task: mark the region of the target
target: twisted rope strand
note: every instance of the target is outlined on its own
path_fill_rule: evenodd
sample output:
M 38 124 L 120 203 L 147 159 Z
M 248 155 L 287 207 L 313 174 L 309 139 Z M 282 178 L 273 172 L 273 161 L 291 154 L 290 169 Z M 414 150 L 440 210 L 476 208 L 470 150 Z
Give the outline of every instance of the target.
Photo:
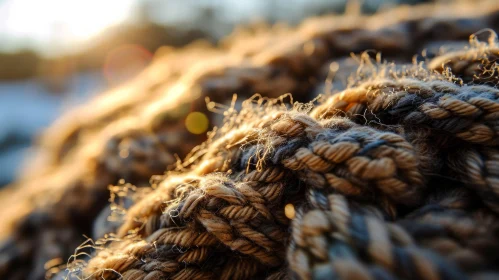
M 448 72 L 460 79 L 467 84 L 487 84 L 496 85 L 499 83 L 496 72 L 498 69 L 499 49 L 494 45 L 491 46 L 479 47 L 464 51 L 458 51 L 438 56 L 429 63 L 428 68 L 441 73 Z
M 414 79 L 403 78 L 396 80 L 387 80 L 368 82 L 358 87 L 346 90 L 334 96 L 325 103 L 314 110 L 311 116 L 325 118 L 346 114 L 354 119 L 356 115 L 363 115 L 359 120 L 378 122 L 385 124 L 400 124 L 406 127 L 427 127 L 440 133 L 435 135 L 451 136 L 466 142 L 497 146 L 498 120 L 497 116 L 499 108 L 497 102 L 499 94 L 497 89 L 485 86 L 467 86 L 461 87 L 447 81 L 435 81 L 425 82 Z

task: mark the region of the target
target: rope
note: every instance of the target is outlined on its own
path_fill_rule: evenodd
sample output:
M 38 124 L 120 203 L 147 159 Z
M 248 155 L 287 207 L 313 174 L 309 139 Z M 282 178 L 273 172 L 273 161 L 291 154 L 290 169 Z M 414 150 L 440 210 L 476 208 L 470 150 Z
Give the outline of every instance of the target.
M 97 253 L 82 272 L 84 277 L 113 279 L 121 276 L 125 279 L 139 278 L 206 279 L 210 278 L 237 279 L 276 277 L 296 277 L 302 279 L 332 278 L 339 279 L 463 279 L 498 275 L 495 266 L 498 254 L 489 252 L 489 248 L 499 248 L 497 237 L 487 229 L 498 227 L 496 213 L 498 199 L 490 195 L 497 188 L 493 170 L 497 163 L 494 143 L 475 141 L 460 136 L 460 131 L 447 131 L 434 122 L 415 124 L 404 120 L 415 110 L 425 109 L 426 104 L 436 104 L 460 117 L 474 120 L 491 113 L 482 107 L 483 112 L 472 114 L 441 102 L 451 98 L 463 102 L 479 96 L 489 89 L 489 97 L 497 95 L 495 87 L 458 85 L 444 79 L 425 82 L 402 78 L 376 84 L 376 91 L 363 85 L 334 95 L 308 114 L 298 111 L 275 111 L 254 122 L 244 124 L 211 143 L 200 162 L 216 159 L 219 164 L 210 163 L 178 177 L 165 177 L 158 187 L 132 207 L 117 234 L 125 240 Z M 420 103 L 411 103 L 408 110 L 390 117 L 399 128 L 396 134 L 391 127 L 381 130 L 379 125 L 366 126 L 338 116 L 337 112 L 348 113 L 345 100 L 366 105 L 372 113 L 389 111 L 410 95 L 422 98 Z M 444 132 L 453 135 L 465 145 L 483 151 L 483 165 L 492 168 L 491 172 L 471 171 L 480 164 L 481 157 L 464 148 L 456 152 L 446 151 L 441 141 L 433 141 L 432 137 Z M 296 210 L 290 225 L 284 217 L 287 205 L 292 205 Z M 147 269 L 149 263 L 159 260 L 169 268 L 158 267 Z M 452 159 L 453 155 L 478 160 L 479 163 Z M 415 137 L 418 130 L 429 131 L 425 138 Z M 376 97 L 391 98 L 387 91 L 397 97 L 383 103 Z M 450 156 L 440 164 L 431 164 L 445 154 Z M 126 237 L 131 233 L 140 238 L 131 242 Z M 246 274 L 240 274 L 233 268 L 243 266 Z M 460 170 L 457 183 L 450 176 Z M 442 150 L 431 154 L 425 153 L 433 148 Z M 378 104 L 390 104 L 389 108 L 377 107 Z M 490 98 L 489 104 L 497 104 L 496 98 Z M 288 272 L 281 271 L 287 265 Z
M 190 150 L 207 138 L 189 134 L 183 125 L 186 112 L 199 110 L 207 113 L 204 97 L 210 97 L 207 107 L 231 103 L 230 96 L 234 91 L 245 97 L 257 92 L 273 98 L 289 91 L 299 100 L 311 100 L 325 79 L 323 68 L 352 51 L 358 52 L 371 48 L 383 52 L 389 58 L 407 60 L 429 42 L 439 39 L 460 40 L 485 27 L 498 27 L 495 1 L 484 1 L 472 14 L 467 8 L 451 17 L 442 17 L 433 6 L 420 6 L 407 13 L 401 8 L 370 17 L 319 18 L 308 21 L 296 30 L 270 32 L 243 39 L 237 34 L 230 38 L 225 49 L 197 46 L 165 56 L 133 82 L 98 99 L 65 117 L 47 132 L 41 144 L 49 156 L 37 171 L 30 172 L 17 183 L 18 189 L 5 190 L 0 198 L 6 219 L 0 233 L 8 237 L 0 249 L 0 279 L 43 279 L 49 260 L 67 260 L 86 234 L 114 231 L 114 226 L 100 225 L 95 221 L 109 210 L 109 187 L 123 180 L 143 189 L 117 231 L 119 242 L 106 242 L 84 269 L 78 261 L 69 266 L 71 274 L 93 277 L 136 279 L 191 278 L 255 279 L 320 278 L 333 275 L 339 278 L 427 279 L 496 276 L 497 240 L 493 233 L 498 206 L 497 167 L 497 98 L 496 45 L 484 45 L 434 58 L 425 69 L 381 75 L 378 70 L 359 73 L 352 87 L 328 98 L 309 113 L 307 106 L 289 111 L 287 105 L 248 109 L 231 119 L 235 104 L 229 107 L 226 127 L 212 133 L 205 144 Z M 430 198 L 437 193 L 451 201 L 460 195 L 470 197 L 463 206 L 442 206 Z M 169 176 L 152 178 L 179 162 L 173 155 L 188 156 Z M 218 123 L 216 114 L 208 114 L 211 125 Z M 210 107 L 216 112 L 227 108 Z M 157 73 L 169 73 L 159 79 Z

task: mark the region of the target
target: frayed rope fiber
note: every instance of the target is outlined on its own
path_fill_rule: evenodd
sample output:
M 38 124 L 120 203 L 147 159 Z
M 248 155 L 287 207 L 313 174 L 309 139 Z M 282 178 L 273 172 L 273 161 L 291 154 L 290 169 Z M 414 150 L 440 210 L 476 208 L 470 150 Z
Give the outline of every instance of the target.
M 0 279 L 273 279 L 499 279 L 499 96 L 498 47 L 494 36 L 485 44 L 472 35 L 472 44 L 458 50 L 441 50 L 403 65 L 437 38 L 434 29 L 444 30 L 446 40 L 461 40 L 486 26 L 499 27 L 499 9 L 494 1 L 485 1 L 473 14 L 459 13 L 450 18 L 427 14 L 433 6 L 416 7 L 411 14 L 402 8 L 391 12 L 393 21 L 381 21 L 382 15 L 357 17 L 359 26 L 335 26 L 330 20 L 349 23 L 354 16 L 311 19 L 296 30 L 279 31 L 277 46 L 270 31 L 249 38 L 236 34 L 229 38 L 228 51 L 201 45 L 175 51 L 160 60 L 130 84 L 110 92 L 62 118 L 45 135 L 40 146 L 49 152 L 44 166 L 28 174 L 0 196 L 0 203 L 7 215 L 0 232 L 6 238 L 0 247 Z M 211 125 L 221 125 L 206 136 L 189 134 L 183 125 L 189 111 L 202 111 Z M 369 53 L 348 58 L 338 58 L 352 51 L 363 51 L 368 46 L 401 63 L 373 62 Z M 328 85 L 338 85 L 336 78 L 349 76 L 345 87 L 327 90 Z M 194 67 L 178 66 L 180 60 L 199 60 Z M 303 104 L 290 101 L 289 95 L 276 98 L 289 90 Z M 158 73 L 165 73 L 164 81 L 157 80 Z M 255 92 L 262 93 L 240 104 Z M 239 93 L 239 101 L 231 97 L 234 92 Z
M 395 73 L 369 79 L 328 98 L 313 110 L 297 109 L 289 110 L 273 105 L 252 121 L 242 122 L 208 144 L 190 171 L 163 177 L 150 192 L 131 207 L 111 243 L 100 250 L 83 266 L 69 266 L 73 274 L 92 279 L 283 279 L 492 279 L 499 277 L 499 155 L 497 138 L 499 117 L 499 90 L 466 76 L 467 71 L 461 71 L 459 76 L 449 76 L 456 63 L 446 68 L 446 75 L 418 68 L 413 74 L 400 77 Z M 499 53 L 487 46 L 479 59 L 490 59 Z M 239 116 L 245 119 L 251 110 L 264 110 L 249 106 Z M 486 81 L 497 80 L 497 74 Z

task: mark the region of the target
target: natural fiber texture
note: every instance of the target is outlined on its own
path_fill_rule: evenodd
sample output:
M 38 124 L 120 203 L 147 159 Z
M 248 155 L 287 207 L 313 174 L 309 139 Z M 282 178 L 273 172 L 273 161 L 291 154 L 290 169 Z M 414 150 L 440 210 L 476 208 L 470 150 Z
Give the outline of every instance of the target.
M 185 279 L 312 278 L 365 279 L 456 279 L 498 277 L 499 243 L 497 214 L 498 172 L 497 142 L 485 137 L 469 137 L 461 131 L 469 131 L 479 124 L 498 122 L 499 91 L 491 87 L 462 84 L 446 81 L 448 77 L 427 73 L 427 81 L 416 79 L 425 70 L 419 69 L 414 77 L 396 78 L 386 77 L 378 83 L 368 81 L 331 97 L 308 114 L 302 110 L 284 110 L 271 106 L 254 122 L 235 125 L 208 145 L 190 173 L 167 176 L 131 208 L 117 234 L 118 239 L 91 259 L 87 267 L 72 266 L 73 272 L 81 271 L 84 277 L 112 279 Z M 237 118 L 246 118 L 256 109 L 248 108 Z M 297 213 L 284 215 L 290 205 Z M 361 122 L 354 116 L 366 111 Z M 455 126 L 455 119 L 461 119 L 462 126 Z M 493 135 L 498 129 L 492 126 Z
M 318 92 L 330 91 L 340 74 L 347 59 L 334 59 L 351 51 L 375 49 L 406 63 L 420 48 L 441 34 L 448 40 L 461 40 L 482 28 L 498 26 L 496 3 L 488 0 L 471 14 L 457 5 L 455 16 L 441 18 L 433 6 L 421 6 L 410 11 L 403 8 L 371 17 L 348 16 L 310 20 L 296 30 L 264 31 L 253 37 L 231 36 L 225 46 L 230 51 L 199 45 L 162 57 L 134 82 L 109 93 L 65 117 L 48 132 L 41 144 L 47 154 L 42 167 L 18 182 L 18 191 L 6 190 L 0 201 L 15 201 L 1 206 L 6 214 L 2 234 L 9 237 L 0 249 L 0 279 L 42 279 L 46 269 L 64 262 L 87 234 L 98 240 L 108 232 L 107 239 L 94 245 L 98 250 L 86 265 L 81 256 L 56 276 L 68 274 L 91 278 L 160 279 L 335 278 L 344 279 L 440 279 L 497 277 L 498 247 L 499 180 L 497 141 L 499 110 L 495 60 L 499 54 L 496 46 L 474 41 L 470 49 L 442 54 L 422 65 L 403 66 L 372 63 L 366 54 L 349 68 L 354 74 L 343 92 L 319 99 L 318 106 L 296 104 L 291 110 L 289 101 L 256 97 L 246 102 L 240 114 L 218 104 L 230 104 L 233 92 L 245 97 L 257 92 L 272 98 L 290 91 L 298 100 L 312 100 Z M 225 125 L 211 133 L 206 142 L 190 151 L 207 138 L 188 133 L 184 126 L 185 115 L 193 111 L 205 112 L 206 104 L 212 111 L 225 112 Z M 115 222 L 105 222 L 110 213 L 109 190 L 125 202 L 111 205 L 127 213 Z M 183 58 L 193 58 L 191 67 L 177 66 Z M 218 114 L 208 114 L 212 125 L 220 121 Z M 187 156 L 184 161 L 177 160 L 174 155 Z M 131 183 L 136 189 L 119 181 Z
M 443 55 L 433 60 L 429 66 L 429 68 L 440 72 L 449 71 L 457 78 L 462 79 L 464 83 L 481 84 L 486 84 L 496 86 L 499 82 L 495 73 L 497 70 L 497 61 L 499 58 L 497 55 L 499 49 L 494 48 L 490 49 L 489 48 L 483 49 L 478 48 L 471 50 L 451 53 L 447 55 Z
M 258 120 L 233 126 L 207 145 L 201 157 L 189 173 L 167 176 L 131 208 L 117 234 L 124 239 L 99 252 L 82 271 L 84 277 L 114 279 L 121 275 L 125 279 L 230 279 L 299 277 L 305 279 L 317 278 L 360 279 L 461 279 L 499 276 L 497 269 L 499 243 L 497 215 L 498 173 L 497 141 L 481 133 L 465 134 L 476 126 L 498 122 L 499 91 L 492 87 L 461 84 L 447 81 L 448 76 L 426 73 L 426 81 L 415 78 L 424 74 L 421 68 L 412 77 L 394 78 L 388 76 L 378 82 L 368 81 L 331 97 L 309 113 L 271 108 L 255 114 L 261 116 Z M 284 211 L 292 204 L 296 212 L 289 225 Z M 255 110 L 250 108 L 238 117 L 245 119 Z M 486 128 L 496 135 L 497 127 L 491 126 Z

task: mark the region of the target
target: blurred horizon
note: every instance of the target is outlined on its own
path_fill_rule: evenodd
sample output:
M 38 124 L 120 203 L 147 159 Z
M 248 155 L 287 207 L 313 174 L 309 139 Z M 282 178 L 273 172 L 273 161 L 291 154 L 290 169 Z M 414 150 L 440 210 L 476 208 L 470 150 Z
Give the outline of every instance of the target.
M 360 2 L 363 13 L 371 13 L 381 8 L 386 8 L 400 4 L 414 4 L 424 2 L 440 2 L 424 0 L 296 0 L 240 0 L 235 4 L 229 0 L 186 0 L 180 1 L 164 0 L 71 0 L 0 0 L 0 53 L 13 53 L 21 51 L 31 51 L 45 58 L 51 58 L 83 51 L 94 44 L 93 39 L 99 39 L 109 29 L 134 26 L 146 23 L 165 27 L 174 26 L 179 29 L 198 29 L 204 31 L 209 36 L 217 40 L 229 34 L 236 25 L 247 24 L 257 21 L 264 21 L 269 23 L 284 22 L 292 25 L 309 16 L 330 13 L 343 13 L 347 2 Z
M 239 1 L 237 5 L 227 5 L 226 0 L 205 1 L 201 0 L 171 1 L 143 0 L 109 0 L 105 1 L 95 0 L 78 1 L 52 0 L 39 1 L 27 0 L 0 0 L 0 31 L 0 38 L 3 42 L 0 46 L 0 52 L 14 53 L 20 50 L 32 51 L 45 58 L 52 58 L 80 52 L 93 45 L 92 39 L 99 39 L 103 33 L 119 26 L 132 26 L 146 23 L 161 26 L 175 25 L 179 29 L 199 28 L 209 32 L 209 36 L 219 39 L 230 31 L 233 24 L 240 24 L 246 20 L 255 20 L 250 13 L 257 11 L 261 20 L 271 20 L 274 15 L 268 15 L 263 11 L 270 6 L 278 4 L 279 1 L 251 1 L 245 0 Z M 212 26 L 216 20 L 224 26 L 221 30 Z M 324 5 L 328 1 L 320 0 L 310 1 Z M 308 0 L 294 0 L 295 4 L 302 4 Z M 292 16 L 287 14 L 288 21 Z M 204 23 L 200 23 L 198 19 L 202 19 Z M 340 3 L 340 0 L 330 2 Z

